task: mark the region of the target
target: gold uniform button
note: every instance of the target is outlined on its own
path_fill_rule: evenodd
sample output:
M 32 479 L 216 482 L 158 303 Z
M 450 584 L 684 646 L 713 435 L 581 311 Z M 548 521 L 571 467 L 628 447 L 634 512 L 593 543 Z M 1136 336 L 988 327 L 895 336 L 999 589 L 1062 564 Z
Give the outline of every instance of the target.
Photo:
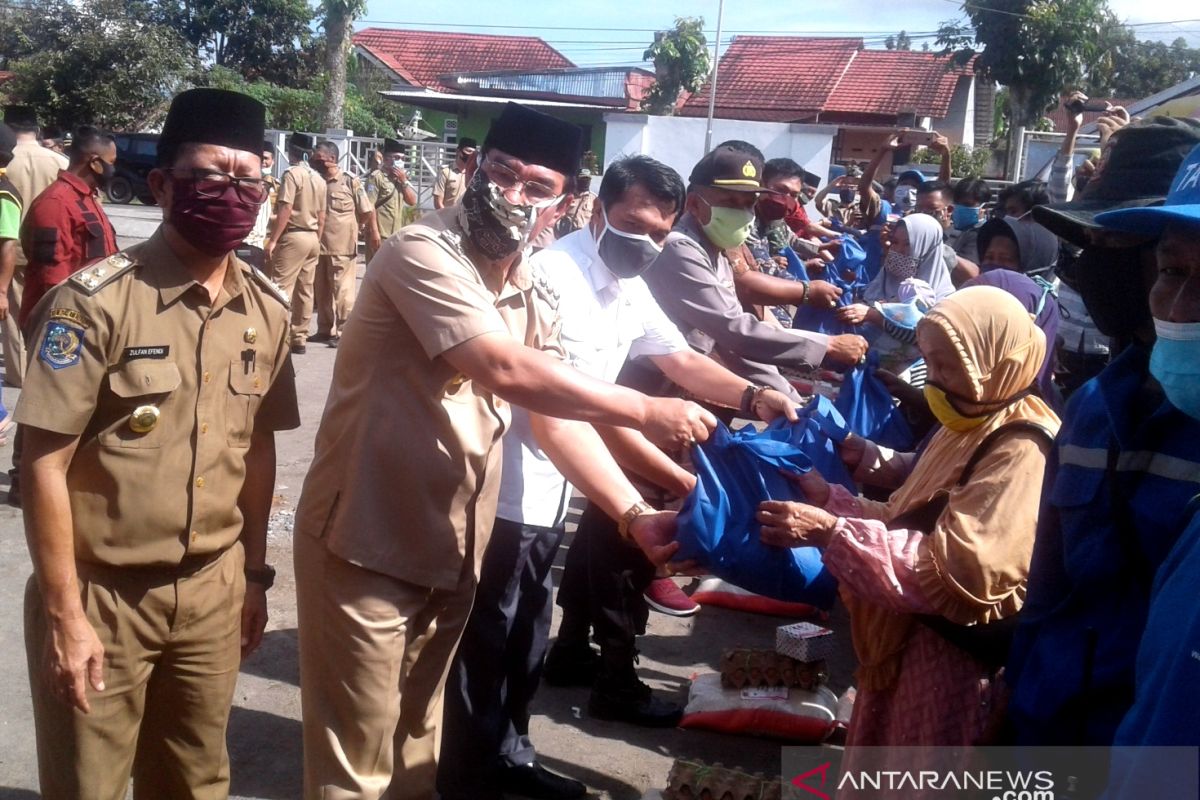
M 193 542 L 197 541 L 198 537 L 198 533 L 196 531 L 192 531 L 191 534 L 191 541 Z
M 198 477 L 195 482 L 196 487 L 203 488 L 205 484 L 205 481 L 203 477 Z
M 156 406 L 150 405 L 146 405 L 137 407 L 130 416 L 129 423 L 130 429 L 137 433 L 148 433 L 156 427 L 160 417 L 160 411 Z
M 257 339 L 257 330 L 253 327 L 245 329 L 243 337 L 245 342 L 249 344 L 254 344 Z
M 202 423 L 201 428 L 201 433 L 205 435 L 208 431 L 208 424 L 206 423 Z
M 211 378 L 211 374 L 210 373 L 206 371 L 203 375 L 203 382 L 207 384 L 208 383 L 209 383 Z

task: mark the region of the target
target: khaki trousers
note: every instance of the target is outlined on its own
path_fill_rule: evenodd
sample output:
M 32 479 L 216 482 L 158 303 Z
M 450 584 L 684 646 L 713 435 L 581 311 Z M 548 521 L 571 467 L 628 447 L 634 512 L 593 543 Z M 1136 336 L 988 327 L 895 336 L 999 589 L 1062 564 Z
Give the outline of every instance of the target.
M 414 585 L 353 565 L 328 552 L 322 540 L 300 532 L 294 539 L 304 747 L 304 797 L 311 800 L 433 800 L 435 792 L 443 692 L 453 656 L 471 608 L 476 579 L 471 573 L 453 590 L 440 590 Z
M 287 230 L 279 239 L 271 256 L 269 277 L 290 297 L 291 317 L 291 343 L 303 345 L 308 337 L 313 305 L 314 281 L 320 254 L 320 242 L 316 231 Z
M 18 388 L 22 386 L 26 363 L 26 352 L 24 339 L 17 321 L 22 300 L 24 283 L 24 264 L 17 264 L 8 291 L 9 307 L 7 317 L 0 324 L 0 341 L 3 347 L 5 371 L 4 382 L 8 387 Z
M 240 664 L 240 616 L 245 587 L 242 546 L 236 545 L 190 576 L 175 578 L 165 572 L 79 567 L 83 607 L 105 650 L 103 692 L 88 689 L 91 712 L 85 715 L 54 696 L 45 665 L 47 626 L 40 593 L 33 577 L 26 586 L 25 634 L 34 712 L 41 793 L 44 800 L 123 800 L 132 774 L 134 800 L 227 799 L 230 775 L 226 743 L 226 729 Z
M 353 307 L 356 294 L 357 272 L 357 255 L 321 255 L 315 278 L 314 292 L 317 318 L 317 329 L 319 333 L 340 335 Z

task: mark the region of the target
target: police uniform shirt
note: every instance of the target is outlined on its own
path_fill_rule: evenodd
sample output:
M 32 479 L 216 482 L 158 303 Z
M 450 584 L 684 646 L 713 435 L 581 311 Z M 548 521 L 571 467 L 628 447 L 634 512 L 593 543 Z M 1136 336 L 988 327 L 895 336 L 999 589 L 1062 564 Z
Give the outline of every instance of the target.
M 67 475 L 78 560 L 114 566 L 171 566 L 185 558 L 219 553 L 239 540 L 243 519 L 237 502 L 245 477 L 245 460 L 253 429 L 284 430 L 299 426 L 293 373 L 288 356 L 288 309 L 276 291 L 246 264 L 232 257 L 215 303 L 170 250 L 159 231 L 146 242 L 81 270 L 46 296 L 34 318 L 28 370 L 15 417 L 19 423 L 80 438 Z
M 342 334 L 327 403 L 296 515 L 296 534 L 323 537 L 329 551 L 343 560 L 415 585 L 451 590 L 459 586 L 464 569 L 477 569 L 494 520 L 501 470 L 500 438 L 510 420 L 508 404 L 457 371 L 441 354 L 482 334 L 503 333 L 526 345 L 562 354 L 552 290 L 523 263 L 507 276 L 477 268 L 464 252 L 457 206 L 431 213 L 384 243 L 368 269 L 355 305 L 354 322 Z
M 352 256 L 357 254 L 358 233 L 359 229 L 358 216 L 370 213 L 374 208 L 361 183 L 358 179 L 344 172 L 339 172 L 338 176 L 326 182 L 327 198 L 327 209 L 325 225 L 322 238 L 322 254 L 334 256 Z
M 287 231 L 299 230 L 317 232 L 319 225 L 318 213 L 326 207 L 326 183 L 306 162 L 291 167 L 286 171 L 281 182 L 277 203 L 282 204 L 290 204 L 293 209 L 288 221 Z

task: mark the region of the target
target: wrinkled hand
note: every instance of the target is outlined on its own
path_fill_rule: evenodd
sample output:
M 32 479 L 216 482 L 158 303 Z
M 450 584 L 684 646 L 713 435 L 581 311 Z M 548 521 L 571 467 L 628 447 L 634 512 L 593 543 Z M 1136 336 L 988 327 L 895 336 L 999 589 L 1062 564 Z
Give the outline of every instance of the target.
M 865 320 L 870 309 L 867 305 L 860 303 L 850 305 L 839 308 L 836 313 L 838 320 L 845 323 L 855 325 L 860 324 Z
M 827 349 L 825 361 L 831 366 L 854 366 L 860 363 L 865 357 L 869 347 L 867 340 L 860 336 L 853 334 L 846 334 L 830 337 Z
M 861 464 L 867 450 L 867 440 L 855 434 L 850 434 L 838 446 L 838 453 L 843 463 L 851 473 L 855 472 Z
M 831 491 L 829 484 L 819 472 L 814 469 L 806 473 L 796 473 L 784 470 L 783 473 L 790 482 L 796 484 L 810 504 L 823 509 L 828 503 Z
M 241 658 L 244 659 L 260 646 L 268 618 L 266 590 L 261 584 L 247 582 L 241 617 Z
M 649 561 L 657 567 L 667 565 L 680 547 L 679 543 L 674 541 L 676 533 L 676 511 L 660 511 L 641 514 L 629 524 L 629 535 L 646 556 Z
M 785 417 L 790 423 L 799 420 L 794 401 L 784 394 L 774 389 L 766 389 L 766 390 L 758 392 L 753 402 L 753 411 L 762 421 L 771 422 L 781 416 Z
M 792 548 L 800 546 L 812 546 L 823 547 L 827 545 L 833 529 L 837 522 L 837 517 L 818 507 L 804 503 L 780 501 L 765 501 L 759 505 L 756 519 L 761 525 L 760 538 L 764 544 L 785 548 Z
M 843 290 L 834 284 L 821 280 L 812 280 L 809 284 L 807 303 L 816 308 L 833 308 L 837 306 L 837 301 L 843 296 Z
M 84 713 L 90 713 L 90 705 L 87 696 L 88 686 L 97 691 L 104 691 L 103 669 L 104 647 L 87 619 L 81 614 L 50 622 L 45 645 L 44 663 L 53 693 L 64 703 L 74 707 Z
M 641 431 L 643 435 L 653 443 L 665 450 L 675 450 L 707 439 L 711 430 L 716 426 L 717 420 L 711 413 L 692 402 L 674 398 L 648 398 L 648 412 L 646 422 Z
M 916 388 L 895 374 L 885 369 L 877 369 L 874 374 L 884 385 L 893 397 L 903 403 L 909 403 L 921 405 L 927 405 L 923 391 Z

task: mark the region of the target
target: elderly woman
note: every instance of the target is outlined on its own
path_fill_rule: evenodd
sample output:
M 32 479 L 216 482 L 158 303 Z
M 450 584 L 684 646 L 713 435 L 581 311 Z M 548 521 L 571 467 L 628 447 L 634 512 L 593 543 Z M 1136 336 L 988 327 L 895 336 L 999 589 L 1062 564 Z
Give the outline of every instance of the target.
M 850 440 L 842 455 L 862 479 L 874 470 L 909 474 L 885 504 L 856 497 L 810 473 L 800 483 L 811 504 L 767 501 L 758 509 L 763 541 L 786 548 L 804 544 L 824 547 L 825 564 L 840 582 L 842 598 L 850 611 L 854 644 L 861 666 L 857 675 L 859 690 L 847 742 L 851 745 L 965 745 L 981 740 L 993 712 L 993 674 L 1004 656 L 987 639 L 1005 639 L 995 622 L 1010 619 L 1022 608 L 1048 449 L 1060 422 L 1055 414 L 1031 389 L 1044 358 L 1046 339 L 1016 298 L 992 286 L 961 290 L 934 307 L 918 325 L 917 340 L 928 364 L 927 397 L 942 426 L 917 461 L 911 454 L 894 454 L 859 440 Z

